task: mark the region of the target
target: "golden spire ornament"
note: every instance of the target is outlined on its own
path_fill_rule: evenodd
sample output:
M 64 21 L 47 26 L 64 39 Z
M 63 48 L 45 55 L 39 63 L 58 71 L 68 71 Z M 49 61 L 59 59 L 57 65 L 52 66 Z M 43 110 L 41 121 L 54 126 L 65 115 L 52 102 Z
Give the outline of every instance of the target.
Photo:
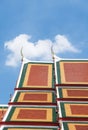
M 20 50 L 21 56 L 21 60 L 22 62 L 24 57 L 23 52 L 23 47 L 21 47 L 21 52 Z

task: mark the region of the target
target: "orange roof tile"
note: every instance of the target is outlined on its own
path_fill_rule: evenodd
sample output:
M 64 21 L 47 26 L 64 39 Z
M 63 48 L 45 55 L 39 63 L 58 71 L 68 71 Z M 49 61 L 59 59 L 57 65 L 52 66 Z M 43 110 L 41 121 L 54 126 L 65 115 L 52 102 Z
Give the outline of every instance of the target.
M 53 78 L 52 73 L 53 69 L 52 65 L 53 66 L 52 64 L 47 64 L 49 63 L 45 64 L 44 63 L 40 64 L 36 63 L 37 64 L 31 63 L 27 64 L 25 64 L 23 70 L 23 71 L 20 82 L 19 87 L 23 87 L 38 88 L 52 88 L 52 82 Z
M 55 107 L 48 107 L 50 108 L 44 107 L 12 107 L 12 108 L 7 118 L 7 122 L 8 120 L 11 121 L 29 121 L 44 122 L 56 122 L 56 116 L 55 118 L 56 114 L 56 110 Z
M 88 84 L 88 61 L 85 62 L 81 61 L 83 62 L 79 61 L 63 61 L 57 64 L 61 65 L 60 66 L 60 73 L 61 75 L 59 76 L 62 76 L 57 78 L 61 78 L 61 83 L 70 84 Z
M 60 94 L 60 98 L 76 98 L 74 99 L 81 98 L 86 98 L 84 99 L 88 98 L 88 89 L 86 88 L 58 88 L 58 92 L 60 93 L 59 96 Z
M 34 91 L 30 92 L 32 91 L 29 92 L 25 91 L 27 92 L 23 91 L 25 92 L 18 92 L 14 100 L 14 102 L 33 102 L 31 103 L 36 102 L 40 102 L 41 103 L 45 102 L 46 103 L 51 102 L 51 104 L 54 100 L 54 93 L 52 92 L 44 92 L 42 91 L 39 92 L 37 91 L 38 92 Z
M 71 117 L 75 118 L 79 117 L 82 118 L 87 118 L 88 120 L 88 104 L 84 103 L 68 103 L 70 102 L 67 103 L 63 102 L 65 103 L 60 103 L 61 108 L 62 118 L 66 118 L 70 117 L 73 118 Z

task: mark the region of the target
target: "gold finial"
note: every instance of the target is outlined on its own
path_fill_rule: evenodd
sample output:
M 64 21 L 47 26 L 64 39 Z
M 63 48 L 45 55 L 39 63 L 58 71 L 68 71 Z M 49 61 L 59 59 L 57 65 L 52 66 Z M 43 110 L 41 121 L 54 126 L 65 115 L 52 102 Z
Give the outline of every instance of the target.
M 52 59 L 54 59 L 54 55 L 53 46 L 52 44 L 51 49 Z
M 23 56 L 24 58 L 23 53 L 23 47 L 21 47 L 21 52 L 20 50 L 21 56 L 21 61 L 23 61 Z

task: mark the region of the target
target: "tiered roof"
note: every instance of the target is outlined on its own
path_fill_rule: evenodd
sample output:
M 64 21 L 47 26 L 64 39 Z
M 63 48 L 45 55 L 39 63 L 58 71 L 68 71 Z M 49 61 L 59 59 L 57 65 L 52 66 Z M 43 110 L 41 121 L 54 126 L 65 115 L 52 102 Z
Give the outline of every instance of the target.
M 23 60 L 18 80 L 13 97 L 9 103 L 8 102 L 9 106 L 7 111 L 2 122 L 0 122 L 1 126 L 0 129 L 3 130 L 87 130 L 88 128 L 88 75 L 88 60 L 63 60 L 54 56 L 53 58 L 53 62 L 31 62 L 27 60 Z
M 56 73 L 57 77 L 56 82 L 57 80 L 56 87 L 57 91 L 57 95 L 58 109 L 59 116 L 58 121 L 59 119 L 60 125 L 62 130 L 87 130 L 88 128 L 88 60 L 63 60 L 55 63 L 57 68 Z
M 3 130 L 16 130 L 20 129 L 29 130 L 33 130 L 37 129 L 44 130 L 57 130 L 58 126 L 56 108 L 55 91 L 54 84 L 53 67 L 53 63 L 31 62 L 26 62 L 28 63 L 23 62 L 19 77 L 15 91 L 11 101 L 9 103 L 9 108 L 3 120 L 3 124 L 1 128 Z M 14 124 L 14 128 L 13 126 Z

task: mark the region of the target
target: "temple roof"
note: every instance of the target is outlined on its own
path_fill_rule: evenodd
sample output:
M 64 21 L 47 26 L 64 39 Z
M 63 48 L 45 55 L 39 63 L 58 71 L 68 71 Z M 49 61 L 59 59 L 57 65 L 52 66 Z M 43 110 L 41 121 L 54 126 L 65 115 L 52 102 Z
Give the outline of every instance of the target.
M 57 130 L 84 130 L 88 129 L 88 76 L 88 60 L 63 60 L 59 58 L 54 59 L 55 58 L 54 56 L 53 62 L 33 62 L 26 60 L 28 59 L 22 61 L 22 65 L 16 86 L 14 90 L 14 93 L 11 100 L 8 104 L 9 106 L 7 111 L 1 123 L 1 130 L 19 130 L 17 129 L 26 130 Z

